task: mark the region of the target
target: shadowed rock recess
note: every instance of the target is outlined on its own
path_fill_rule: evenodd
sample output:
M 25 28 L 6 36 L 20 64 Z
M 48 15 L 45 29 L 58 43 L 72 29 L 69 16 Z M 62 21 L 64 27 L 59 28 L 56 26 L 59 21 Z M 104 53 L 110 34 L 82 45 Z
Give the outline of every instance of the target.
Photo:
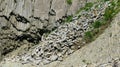
M 98 20 L 100 20 L 104 18 L 104 14 L 107 7 L 111 5 L 110 1 L 106 1 L 88 0 L 0 0 L 0 60 L 5 61 L 20 62 L 18 63 L 26 64 L 41 65 L 45 65 L 50 63 L 54 61 L 61 61 L 66 57 L 74 52 L 87 43 L 83 41 L 82 41 L 85 32 L 90 30 L 91 29 L 91 24 Z

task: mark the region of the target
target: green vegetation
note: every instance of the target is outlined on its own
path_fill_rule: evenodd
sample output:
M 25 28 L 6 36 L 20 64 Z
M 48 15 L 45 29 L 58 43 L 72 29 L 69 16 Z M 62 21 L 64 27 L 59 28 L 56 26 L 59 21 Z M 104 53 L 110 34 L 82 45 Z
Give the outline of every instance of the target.
M 88 11 L 93 5 L 93 3 L 91 2 L 87 3 L 86 3 L 85 7 L 80 8 L 76 13 L 77 14 L 81 12 L 83 10 Z
M 81 11 L 83 10 L 88 11 L 93 5 L 93 3 L 89 2 L 90 3 L 86 3 L 85 7 L 79 9 L 76 14 L 77 14 Z M 73 17 L 73 15 L 71 15 L 67 17 L 64 21 L 65 22 L 71 22 Z M 67 0 L 68 5 L 69 4 L 72 4 L 72 0 Z M 82 17 L 80 15 L 77 17 Z
M 105 20 L 111 20 L 115 11 L 114 6 L 115 8 L 115 4 L 116 3 L 112 2 L 111 6 L 109 6 L 105 11 L 105 15 L 104 13 Z
M 85 63 L 86 63 L 86 62 L 85 58 L 84 60 L 81 61 Z
M 111 20 L 120 10 L 120 1 L 119 0 L 116 2 L 112 1 L 111 3 L 111 7 L 110 5 L 105 11 L 104 18 L 107 22 L 107 20 Z
M 96 39 L 104 30 L 105 29 L 109 26 L 112 19 L 120 10 L 120 0 L 115 1 L 117 2 L 113 1 L 110 2 L 111 5 L 107 8 L 106 8 L 104 16 L 104 19 L 98 20 L 100 21 L 95 21 L 92 25 L 92 27 L 93 29 L 89 31 L 85 32 L 84 38 L 85 42 L 89 43 L 90 42 Z M 105 0 L 107 1 L 109 0 Z
M 88 4 L 87 2 L 84 8 L 85 11 L 86 9 L 86 11 L 90 9 L 93 5 L 93 3 L 89 2 Z
M 95 28 L 99 28 L 102 24 L 102 22 L 98 21 L 95 22 L 91 25 Z
M 111 1 L 109 0 L 103 0 L 106 1 Z
M 65 22 L 71 22 L 73 17 L 73 15 L 71 15 L 67 17 L 64 21 Z
M 81 10 L 78 10 L 76 14 L 77 14 L 81 11 L 83 10 L 87 10 L 86 11 L 90 9 L 93 5 L 93 3 L 89 2 L 90 3 L 86 3 L 85 7 L 81 8 L 79 9 Z M 64 18 L 66 19 L 62 21 L 67 22 L 71 22 L 73 17 L 73 15 L 71 15 L 66 18 Z M 72 0 L 66 0 L 69 5 L 73 4 L 72 3 Z M 82 17 L 80 15 L 77 17 Z
M 89 42 L 93 40 L 93 33 L 91 31 L 87 31 L 86 33 L 85 31 L 85 39 L 88 43 L 89 40 Z
M 84 39 L 86 43 L 88 43 L 95 40 L 97 36 L 98 38 L 99 34 L 101 34 L 104 28 L 106 28 L 106 26 L 103 26 L 103 29 L 102 27 L 100 28 L 94 28 L 93 30 L 85 32 Z
M 91 64 L 91 63 L 84 59 L 81 61 L 87 64 L 87 65 Z
M 104 19 L 98 20 L 91 24 L 91 27 L 94 28 L 86 32 L 85 33 L 83 40 L 86 40 L 84 41 L 88 43 L 96 39 L 104 30 L 105 29 L 109 26 L 112 19 L 120 10 L 120 0 L 117 0 L 116 2 L 114 0 L 110 1 L 111 6 L 110 4 L 110 6 L 106 8 L 104 15 Z M 93 5 L 93 3 L 89 2 L 91 3 L 86 3 L 85 7 L 81 8 L 80 7 L 80 11 L 79 9 L 76 14 L 77 14 L 81 11 L 83 10 L 88 11 Z M 66 22 L 71 22 L 73 17 L 73 15 L 69 16 L 63 21 Z M 72 0 L 67 0 L 68 4 L 71 4 L 72 2 Z M 110 0 L 106 0 L 104 1 L 108 1 Z
M 71 5 L 72 4 L 72 0 L 66 0 L 67 2 L 67 4 Z

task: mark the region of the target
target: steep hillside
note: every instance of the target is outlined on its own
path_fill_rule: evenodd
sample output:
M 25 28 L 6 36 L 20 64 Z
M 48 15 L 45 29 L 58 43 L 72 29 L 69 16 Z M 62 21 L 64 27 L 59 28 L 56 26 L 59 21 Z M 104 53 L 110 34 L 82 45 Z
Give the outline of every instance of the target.
M 96 40 L 89 44 L 88 44 L 71 55 L 61 62 L 56 62 L 52 63 L 46 67 L 50 67 L 51 64 L 51 67 L 120 67 L 120 12 L 113 20 L 109 27 L 105 30 L 103 34 L 99 36 Z
M 56 29 L 61 25 L 64 24 L 64 19 L 75 14 L 78 10 L 84 6 L 85 6 L 86 3 L 91 2 L 95 2 L 91 0 L 87 1 L 83 0 L 72 0 L 72 3 L 71 0 L 0 0 L 0 34 L 0 46 L 2 46 L 1 51 L 2 54 L 5 55 L 8 53 L 21 46 L 24 44 L 28 44 L 30 46 L 29 44 L 35 45 L 41 42 L 43 37 L 44 38 L 52 31 Z M 9 47 L 11 48 L 8 48 Z
M 64 61 L 59 61 L 53 62 L 47 65 L 39 66 L 35 66 L 31 64 L 22 64 L 10 61 L 3 62 L 1 65 L 3 67 L 119 67 L 120 65 L 120 13 L 118 14 L 117 14 L 115 18 L 113 20 L 109 27 L 105 30 L 103 34 L 99 36 L 96 40 L 89 44 L 88 44 L 82 48 L 78 50 L 68 57 L 63 60 Z
M 119 67 L 120 63 L 120 57 L 119 34 L 119 30 L 120 24 L 119 26 L 120 12 L 120 1 L 118 0 L 99 0 L 101 1 L 95 0 L 42 0 L 0 0 L 0 31 L 0 59 L 1 61 L 0 66 L 5 67 L 29 67 L 27 66 L 34 67 L 97 67 L 106 67 L 108 66 Z

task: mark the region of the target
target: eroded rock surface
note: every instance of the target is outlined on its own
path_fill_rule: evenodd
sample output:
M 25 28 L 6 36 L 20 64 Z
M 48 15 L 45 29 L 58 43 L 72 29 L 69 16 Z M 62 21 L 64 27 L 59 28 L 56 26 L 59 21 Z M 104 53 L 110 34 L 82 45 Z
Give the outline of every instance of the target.
M 68 4 L 66 0 L 8 0 L 0 0 L 0 32 L 1 30 L 0 35 L 1 35 L 0 40 L 0 46 L 2 46 L 0 56 L 2 55 L 6 55 L 7 53 L 12 51 L 15 49 L 16 49 L 24 44 L 31 44 L 27 46 L 35 46 L 33 47 L 27 47 L 28 49 L 26 51 L 9 58 L 5 58 L 4 61 L 20 62 L 20 63 L 24 64 L 28 64 L 30 63 L 34 65 L 44 65 L 50 63 L 54 61 L 62 61 L 64 57 L 68 56 L 76 50 L 82 47 L 85 43 L 85 42 L 78 43 L 83 37 L 85 32 L 89 30 L 89 25 L 95 21 L 98 20 L 103 19 L 104 12 L 107 7 L 110 6 L 110 1 L 103 2 L 93 3 L 93 5 L 90 9 L 86 10 L 83 10 L 77 14 L 76 14 L 78 10 L 82 7 L 84 7 L 87 2 L 93 2 L 92 0 L 86 1 L 88 0 L 72 0 L 72 4 Z M 65 23 L 68 22 L 64 20 L 69 19 L 70 16 L 72 16 L 72 17 L 69 22 L 70 23 Z
M 78 49 L 83 45 L 86 43 L 82 42 L 81 44 L 77 44 L 77 42 L 83 38 L 84 34 L 84 32 L 85 32 L 89 29 L 89 25 L 95 21 L 99 19 L 102 19 L 103 17 L 104 12 L 107 7 L 109 6 L 109 2 L 100 2 L 102 3 L 97 3 L 90 9 L 86 11 L 85 10 L 81 11 L 78 15 L 73 17 L 71 22 L 69 23 L 65 23 L 61 25 L 56 29 L 49 34 L 45 39 L 44 36 L 42 36 L 41 41 L 38 46 L 34 47 L 36 48 L 31 49 L 31 51 L 25 53 L 19 56 L 15 56 L 14 59 L 16 61 L 20 62 L 24 64 L 31 63 L 38 65 L 39 65 L 43 64 L 42 65 L 50 63 L 57 60 L 61 61 L 64 57 L 65 56 L 67 56 L 74 52 L 74 51 Z M 101 7 L 96 7 L 94 6 L 98 5 Z M 96 13 L 94 13 L 94 9 L 96 9 Z M 30 22 L 26 22 L 26 24 L 28 23 Z M 80 16 L 81 16 L 80 18 L 79 16 Z M 78 16 L 79 18 L 78 20 Z
M 20 42 L 26 40 L 35 44 L 38 44 L 41 40 L 42 35 L 48 33 L 49 33 L 58 27 L 62 24 L 64 24 L 63 20 L 61 20 L 69 15 L 72 15 L 76 13 L 77 11 L 78 10 L 85 5 L 88 1 L 81 0 L 73 0 L 71 5 L 68 4 L 66 0 L 0 0 L 0 32 L 1 39 L 0 41 L 4 41 L 9 43 L 11 41 L 15 42 L 19 41 Z M 6 38 L 4 38 L 4 36 L 9 36 Z M 14 49 L 16 47 L 14 47 L 10 49 Z M 0 42 L 2 45 L 3 43 L 4 42 Z M 3 47 L 3 49 L 5 48 L 7 47 Z M 78 2 L 77 3 L 77 4 L 74 3 Z M 6 45 L 8 45 L 7 43 Z M 16 44 L 15 46 L 17 46 Z M 3 38 L 5 39 L 2 39 Z

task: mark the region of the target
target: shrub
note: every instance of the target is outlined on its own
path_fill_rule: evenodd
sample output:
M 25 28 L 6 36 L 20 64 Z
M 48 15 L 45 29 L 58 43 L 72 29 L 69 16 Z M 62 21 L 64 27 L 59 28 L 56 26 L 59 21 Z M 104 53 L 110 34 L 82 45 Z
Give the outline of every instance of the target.
M 77 14 L 81 12 L 83 10 L 88 11 L 93 5 L 93 3 L 89 2 L 90 3 L 86 3 L 84 7 L 80 8 L 76 13 Z
M 106 8 L 104 16 L 106 21 L 109 20 L 111 20 L 112 19 L 114 15 L 116 15 L 118 11 L 116 10 L 118 9 L 115 9 L 116 4 L 114 4 L 116 3 L 112 1 L 111 4 L 111 6 L 107 7 L 109 8 Z
M 92 32 L 91 31 L 87 31 L 86 33 L 85 31 L 85 37 L 90 38 L 94 37 L 92 36 Z
M 93 23 L 93 27 L 96 28 L 98 28 L 103 24 L 99 21 L 97 21 Z
M 109 0 L 102 0 L 105 1 L 111 1 Z
M 71 15 L 67 17 L 64 21 L 65 22 L 71 22 L 73 18 L 73 16 Z
M 107 8 L 106 9 L 104 15 L 104 19 L 99 20 L 94 22 L 91 26 L 92 26 L 90 31 L 85 32 L 84 39 L 86 43 L 88 43 L 94 40 L 103 32 L 104 32 L 104 29 L 107 28 L 110 23 L 112 19 L 120 10 L 120 0 L 117 0 L 116 2 L 113 0 L 111 0 L 110 3 L 111 5 Z M 104 1 L 108 1 L 110 0 L 106 0 Z M 92 28 L 93 28 L 93 29 L 92 30 Z
M 112 18 L 112 13 L 115 11 L 110 7 L 108 7 L 105 11 L 104 18 L 105 16 L 105 20 L 111 20 Z
M 72 4 L 72 0 L 66 0 L 67 2 L 67 4 L 71 5 Z
M 86 31 L 88 32 L 85 32 L 84 39 L 87 41 L 85 42 L 89 42 L 93 40 L 93 33 L 90 31 Z
M 86 9 L 86 11 L 90 9 L 93 5 L 93 3 L 89 2 L 88 4 L 87 2 L 84 8 L 85 11 Z

